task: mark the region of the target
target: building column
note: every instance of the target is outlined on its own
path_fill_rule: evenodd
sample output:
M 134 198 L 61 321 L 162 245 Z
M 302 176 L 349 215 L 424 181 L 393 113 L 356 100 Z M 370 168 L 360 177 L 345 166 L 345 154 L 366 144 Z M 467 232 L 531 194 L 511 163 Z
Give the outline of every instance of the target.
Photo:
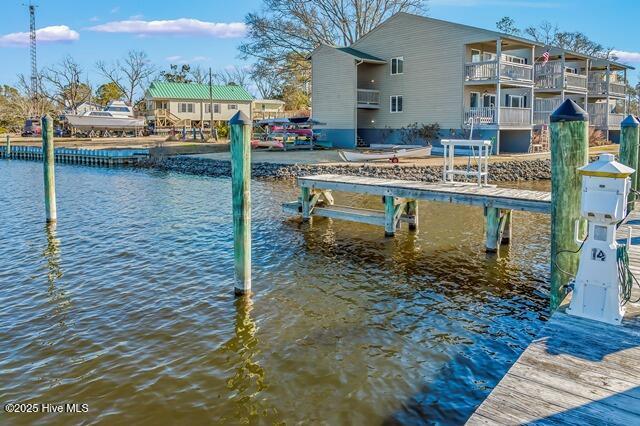
M 500 152 L 500 137 L 501 107 L 501 82 L 500 84 L 501 69 L 502 39 L 498 38 L 496 42 L 496 58 L 497 56 L 496 73 L 497 80 L 496 89 L 496 118 L 497 126 L 496 143 L 495 152 L 497 156 Z
M 606 136 L 608 142 L 609 140 L 609 120 L 610 112 L 609 114 L 610 106 L 610 64 L 607 64 L 606 71 L 606 106 L 607 104 L 606 111 Z

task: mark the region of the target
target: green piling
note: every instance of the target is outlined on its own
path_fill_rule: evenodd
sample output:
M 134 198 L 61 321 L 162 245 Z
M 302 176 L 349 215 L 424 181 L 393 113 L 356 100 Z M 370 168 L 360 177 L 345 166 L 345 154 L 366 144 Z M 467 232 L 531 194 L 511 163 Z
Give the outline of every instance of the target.
M 640 123 L 633 115 L 629 115 L 621 124 L 620 152 L 619 153 L 620 162 L 636 170 L 638 169 L 638 151 L 640 143 Z M 628 211 L 632 210 L 637 197 L 634 191 L 638 191 L 638 173 L 634 172 L 630 177 L 632 190 L 629 194 L 628 199 Z
M 47 223 L 56 222 L 57 218 L 55 182 L 55 172 L 54 163 L 55 159 L 54 148 L 53 125 L 53 119 L 48 115 L 42 116 L 42 142 L 44 186 L 44 192 L 46 216 Z
M 551 146 L 551 279 L 550 304 L 552 312 L 560 305 L 566 293 L 565 288 L 572 277 L 576 275 L 579 259 L 578 247 L 575 241 L 574 229 L 576 221 L 580 220 L 581 186 L 581 177 L 576 169 L 588 163 L 588 114 L 573 101 L 568 99 L 550 116 Z M 585 235 L 586 223 L 581 220 L 578 230 L 581 238 Z
M 235 295 L 249 294 L 251 290 L 251 194 L 250 189 L 251 167 L 251 148 L 250 144 L 251 132 L 251 121 L 247 115 L 242 112 L 237 112 L 230 121 L 231 131 L 231 141 L 230 145 L 232 164 L 233 227 L 234 233 Z
M 395 224 L 394 220 L 395 214 L 395 204 L 393 196 L 384 196 L 385 212 L 385 237 L 393 237 L 395 234 Z
M 485 248 L 486 252 L 493 253 L 498 252 L 498 246 L 502 242 L 498 241 L 499 237 L 500 217 L 500 209 L 493 207 L 487 207 L 485 211 L 486 220 L 485 229 L 486 244 Z

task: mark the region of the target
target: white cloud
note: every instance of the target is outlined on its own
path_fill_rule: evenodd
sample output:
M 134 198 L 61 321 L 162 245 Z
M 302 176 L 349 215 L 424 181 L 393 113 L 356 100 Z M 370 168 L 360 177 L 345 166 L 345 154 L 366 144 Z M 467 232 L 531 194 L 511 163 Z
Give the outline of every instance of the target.
M 145 16 L 142 14 L 135 14 L 137 15 L 133 15 L 129 17 L 129 20 L 140 20 Z
M 185 18 L 171 20 L 158 20 L 154 21 L 132 20 L 114 21 L 88 28 L 93 31 L 111 33 L 127 33 L 141 35 L 197 35 L 214 37 L 219 38 L 232 38 L 244 36 L 246 32 L 246 26 L 243 22 L 222 23 L 206 22 L 195 19 Z
M 429 5 L 450 6 L 467 7 L 486 6 L 502 6 L 526 8 L 540 8 L 544 9 L 551 8 L 557 8 L 562 6 L 561 2 L 553 1 L 545 1 L 523 0 L 519 1 L 501 0 L 430 0 Z
M 36 36 L 38 43 L 50 43 L 69 42 L 78 40 L 80 36 L 78 32 L 65 25 L 59 25 L 55 26 L 50 26 L 39 29 L 36 32 Z M 30 40 L 28 32 L 18 32 L 0 36 L 0 46 L 25 46 L 29 44 Z
M 98 16 L 94 16 L 90 18 L 89 21 L 92 22 L 96 22 L 100 20 L 100 18 Z
M 178 55 L 173 55 L 175 56 L 169 56 L 165 58 L 166 61 L 173 62 L 177 61 L 182 59 L 182 56 Z
M 190 64 L 196 62 L 201 62 L 209 60 L 211 58 L 204 56 L 195 56 L 190 59 L 184 57 L 180 55 L 175 55 L 166 57 L 165 56 L 165 60 L 171 63 L 176 64 Z
M 633 52 L 625 51 L 613 50 L 611 53 L 616 56 L 619 60 L 623 62 L 627 62 L 640 63 L 640 52 Z
M 114 7 L 110 10 L 111 15 L 112 14 L 114 14 L 120 11 L 120 7 L 118 6 Z
M 209 58 L 205 56 L 196 56 L 192 58 L 193 63 L 194 62 L 199 62 L 208 60 Z

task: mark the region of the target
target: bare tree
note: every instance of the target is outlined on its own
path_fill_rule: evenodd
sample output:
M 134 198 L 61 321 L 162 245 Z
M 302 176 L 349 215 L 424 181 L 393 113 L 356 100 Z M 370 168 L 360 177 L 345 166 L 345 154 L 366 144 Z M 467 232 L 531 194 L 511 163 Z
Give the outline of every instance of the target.
M 147 54 L 143 51 L 130 50 L 124 58 L 113 63 L 109 64 L 103 61 L 96 62 L 96 67 L 101 74 L 111 82 L 117 85 L 124 94 L 127 102 L 131 105 L 134 105 L 136 96 L 140 96 L 140 93 L 150 77 L 155 73 L 155 69 L 148 58 Z
M 283 84 L 283 80 L 279 73 L 275 73 L 270 69 L 259 63 L 252 68 L 250 75 L 253 82 L 258 92 L 258 95 L 263 99 L 268 99 L 280 97 L 282 95 L 280 91 Z
M 292 55 L 296 57 L 291 63 L 308 68 L 308 62 L 303 60 L 316 47 L 321 44 L 349 46 L 395 13 L 403 11 L 407 12 L 422 13 L 426 12 L 426 0 L 371 0 L 367 1 L 357 0 L 264 0 L 264 9 L 262 13 L 249 13 L 245 20 L 249 30 L 246 42 L 242 43 L 239 48 L 243 58 L 254 57 L 266 63 L 276 71 L 283 66 L 283 62 L 290 60 Z
M 250 77 L 250 70 L 245 67 L 232 66 L 234 67 L 228 67 L 221 71 L 215 72 L 212 77 L 216 84 L 227 85 L 236 85 L 248 89 Z
M 76 112 L 79 105 L 90 100 L 92 91 L 91 87 L 87 80 L 83 81 L 84 77 L 84 72 L 78 63 L 71 56 L 66 56 L 57 64 L 53 66 L 45 68 L 41 73 L 40 77 L 41 81 L 41 91 L 44 96 L 62 108 Z
M 201 84 L 208 84 L 208 71 L 206 71 L 198 65 L 191 67 L 189 73 L 191 78 L 193 82 Z

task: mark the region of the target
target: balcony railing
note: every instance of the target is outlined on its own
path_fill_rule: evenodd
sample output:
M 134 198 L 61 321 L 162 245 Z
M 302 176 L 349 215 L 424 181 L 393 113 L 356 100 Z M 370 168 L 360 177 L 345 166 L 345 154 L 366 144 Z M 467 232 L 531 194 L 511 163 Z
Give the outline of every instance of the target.
M 563 90 L 563 71 L 564 73 L 564 89 L 571 89 L 583 91 L 587 89 L 587 75 L 573 73 L 563 70 L 563 66 L 561 61 L 551 61 L 545 64 L 539 63 L 535 65 L 536 87 L 542 89 L 554 89 Z
M 378 90 L 362 89 L 357 89 L 357 104 L 358 108 L 362 108 L 377 109 L 380 107 L 380 93 Z
M 610 105 L 603 103 L 594 103 L 588 105 L 587 111 L 589 115 L 589 124 L 598 128 L 619 129 L 622 121 L 624 120 L 624 114 L 615 112 L 610 112 Z M 608 122 L 607 119 L 607 114 L 608 116 Z
M 497 61 L 484 61 L 480 62 L 474 62 L 465 64 L 465 79 L 469 81 L 497 80 L 497 75 L 498 65 Z M 533 67 L 529 65 L 506 62 L 500 62 L 500 80 L 506 80 L 528 82 L 533 82 Z
M 587 90 L 587 76 L 585 75 L 577 74 L 573 73 L 565 72 L 565 89 L 570 89 Z
M 626 86 L 624 83 L 616 82 L 611 82 L 607 84 L 607 81 L 598 80 L 594 80 L 590 79 L 588 85 L 589 94 L 593 96 L 602 95 L 608 95 L 606 94 L 623 97 L 626 93 Z
M 538 125 L 545 124 L 549 124 L 550 119 L 550 115 L 562 104 L 562 99 L 559 97 L 552 98 L 539 98 L 535 99 L 534 106 L 534 111 L 533 124 Z
M 511 126 L 526 126 L 531 125 L 531 108 L 526 108 L 500 107 L 500 125 Z M 497 107 L 474 107 L 472 108 L 467 108 L 464 113 L 464 120 L 465 124 L 469 123 L 472 119 L 475 126 L 479 126 L 494 125 L 498 124 L 497 119 Z

